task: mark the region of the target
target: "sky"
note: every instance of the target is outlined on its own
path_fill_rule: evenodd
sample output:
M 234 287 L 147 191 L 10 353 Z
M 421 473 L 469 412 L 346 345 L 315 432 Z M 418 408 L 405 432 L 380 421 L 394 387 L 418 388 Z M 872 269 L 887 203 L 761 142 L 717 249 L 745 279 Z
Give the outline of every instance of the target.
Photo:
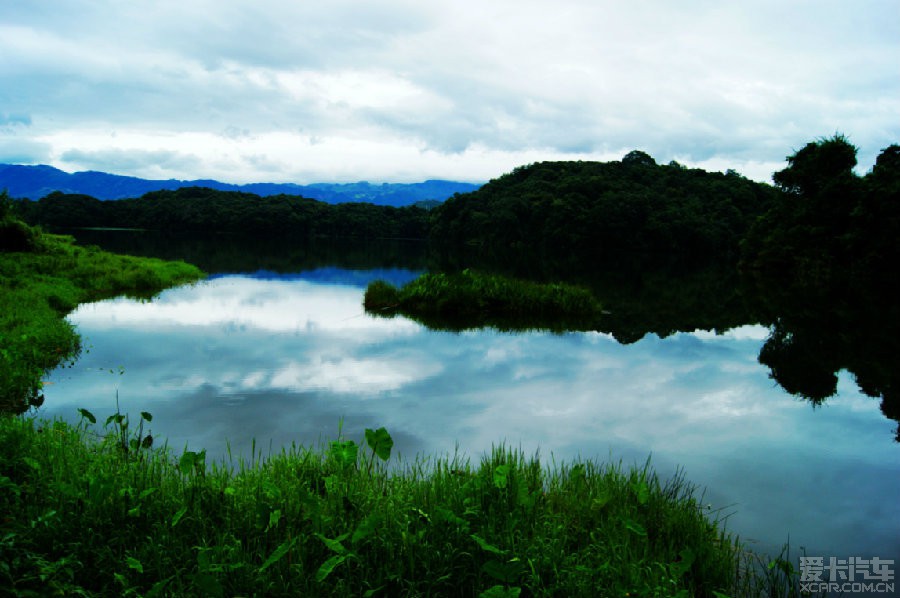
M 521 165 L 548 160 L 616 160 L 636 148 L 658 160 L 713 170 L 731 169 L 762 182 L 785 165 L 785 158 L 811 141 L 840 132 L 859 148 L 859 172 L 866 173 L 883 147 L 900 142 L 900 4 L 895 0 L 713 0 L 552 0 L 384 0 L 252 0 L 3 0 L 0 4 L 0 163 L 49 164 L 68 171 L 96 170 L 148 178 L 213 178 L 227 182 L 413 182 L 437 178 L 483 183 Z

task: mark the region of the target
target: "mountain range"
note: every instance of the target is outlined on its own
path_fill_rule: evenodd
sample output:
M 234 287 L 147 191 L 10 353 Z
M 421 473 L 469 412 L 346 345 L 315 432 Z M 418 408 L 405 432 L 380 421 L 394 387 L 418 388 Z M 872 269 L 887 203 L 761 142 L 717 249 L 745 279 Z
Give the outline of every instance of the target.
M 297 195 L 330 203 L 362 202 L 399 207 L 426 201 L 442 201 L 456 193 L 464 193 L 476 190 L 481 185 L 471 183 L 442 180 L 429 180 L 418 183 L 393 183 L 373 184 L 364 181 L 352 183 L 317 183 L 306 185 L 287 183 L 254 183 L 239 185 L 204 179 L 185 181 L 173 179 L 165 180 L 151 180 L 94 171 L 69 173 L 48 165 L 26 165 L 0 164 L 0 189 L 5 189 L 11 197 L 37 200 L 55 191 L 87 195 L 103 200 L 111 200 L 139 197 L 151 191 L 176 189 L 186 187 L 205 187 L 226 191 L 241 191 L 263 196 L 284 194 Z

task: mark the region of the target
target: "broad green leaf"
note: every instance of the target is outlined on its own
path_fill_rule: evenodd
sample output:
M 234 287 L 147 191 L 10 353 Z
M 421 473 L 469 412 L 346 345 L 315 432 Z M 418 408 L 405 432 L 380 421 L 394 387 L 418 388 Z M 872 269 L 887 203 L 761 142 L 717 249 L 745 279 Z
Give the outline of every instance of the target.
M 679 561 L 671 565 L 672 576 L 677 579 L 680 579 L 692 566 L 696 558 L 695 554 L 688 547 L 679 552 L 680 559 Z
M 491 553 L 499 555 L 503 555 L 507 552 L 489 543 L 478 535 L 476 534 L 471 534 L 470 537 L 484 550 Z
M 188 475 L 193 469 L 196 453 L 189 451 L 185 451 L 181 457 L 179 461 L 179 469 L 183 475 Z
M 365 434 L 368 445 L 381 460 L 386 461 L 390 458 L 391 451 L 394 443 L 392 438 L 385 428 L 382 427 L 376 430 L 366 429 Z
M 482 567 L 483 571 L 495 579 L 504 583 L 511 584 L 516 582 L 519 578 L 524 568 L 523 564 L 516 559 L 506 562 L 500 562 L 496 560 L 487 561 Z
M 113 414 L 108 417 L 105 422 L 104 426 L 108 426 L 109 424 L 114 422 L 120 425 L 124 422 L 126 416 L 121 414 Z
M 647 484 L 644 480 L 640 480 L 642 481 L 632 485 L 633 489 L 636 493 L 639 504 L 643 505 L 647 503 L 649 499 L 650 490 Z
M 191 471 L 196 470 L 202 473 L 205 468 L 206 449 L 199 452 L 187 451 L 184 452 L 179 461 L 179 468 L 183 475 L 189 475 Z
M 628 530 L 638 535 L 643 536 L 647 535 L 645 528 L 640 524 L 630 519 L 625 519 L 625 525 Z
M 164 579 L 159 581 L 155 583 L 145 595 L 144 598 L 154 598 L 165 595 L 164 591 L 167 584 L 172 580 L 174 576 Z
M 139 560 L 132 557 L 126 557 L 126 562 L 128 567 L 139 572 L 139 573 L 143 573 L 143 568 L 141 563 Z
M 341 468 L 346 468 L 355 464 L 357 460 L 358 450 L 358 445 L 353 440 L 349 441 L 331 441 L 330 454 L 338 463 Z
M 317 571 L 316 576 L 316 580 L 320 582 L 327 578 L 335 568 L 346 560 L 346 556 L 337 555 L 328 559 Z
M 350 552 L 342 545 L 342 541 L 346 540 L 350 535 L 346 533 L 341 535 L 334 539 L 330 539 L 319 533 L 313 534 L 318 538 L 332 551 L 341 555 L 345 555 Z
M 479 594 L 479 598 L 518 598 L 521 593 L 521 587 L 512 587 L 508 588 L 502 585 L 496 585 Z
M 612 497 L 608 492 L 604 492 L 592 500 L 592 505 L 594 508 L 599 510 L 602 509 L 611 501 Z
M 506 488 L 508 484 L 508 477 L 510 469 L 510 465 L 505 464 L 496 466 L 493 472 L 493 483 L 496 488 Z
M 96 424 L 96 417 L 89 411 L 79 407 L 78 411 L 81 416 L 92 424 Z
M 259 572 L 263 572 L 282 558 L 289 552 L 295 543 L 296 538 L 287 540 L 277 547 L 261 567 L 260 566 Z
M 372 513 L 364 518 L 357 527 L 351 538 L 351 543 L 355 545 L 376 533 L 382 518 L 378 514 Z
M 269 517 L 269 521 L 267 529 L 273 529 L 277 527 L 281 519 L 282 513 L 280 509 L 276 509 L 271 511 Z
M 152 419 L 152 415 L 148 412 L 144 411 L 142 411 L 140 415 L 141 415 L 141 418 L 149 422 L 151 422 L 153 418 Z
M 517 502 L 519 506 L 529 508 L 533 507 L 539 494 L 536 492 L 532 494 L 525 485 L 519 485 L 517 495 Z
M 188 510 L 188 506 L 184 506 L 178 510 L 173 517 L 171 523 L 171 527 L 175 527 L 182 519 Z

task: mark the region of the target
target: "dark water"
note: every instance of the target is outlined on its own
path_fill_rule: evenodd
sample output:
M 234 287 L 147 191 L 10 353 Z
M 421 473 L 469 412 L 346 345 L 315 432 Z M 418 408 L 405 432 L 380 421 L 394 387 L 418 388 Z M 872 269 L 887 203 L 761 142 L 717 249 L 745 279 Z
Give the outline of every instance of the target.
M 253 440 L 267 452 L 292 443 L 313 444 L 343 435 L 360 440 L 366 427 L 387 427 L 403 459 L 460 451 L 475 460 L 500 441 L 541 456 L 547 463 L 581 457 L 641 464 L 648 458 L 664 477 L 682 467 L 688 479 L 706 489 L 704 500 L 711 510 L 729 514 L 726 527 L 759 551 L 776 554 L 788 539 L 795 553 L 826 557 L 900 558 L 900 454 L 890 394 L 895 374 L 890 358 L 876 364 L 862 359 L 895 347 L 866 324 L 790 309 L 774 317 L 772 305 L 752 300 L 726 273 L 706 270 L 673 277 L 661 272 L 622 272 L 590 281 L 610 312 L 603 330 L 585 333 L 503 333 L 491 330 L 437 333 L 403 318 L 381 319 L 364 314 L 361 304 L 365 284 L 379 277 L 400 284 L 434 264 L 416 244 L 294 245 L 290 243 L 246 244 L 227 238 L 190 241 L 120 232 L 96 234 L 87 240 L 119 251 L 190 259 L 216 274 L 201 284 L 168 290 L 150 304 L 118 299 L 83 306 L 71 315 L 88 348 L 73 367 L 52 373 L 43 413 L 75 420 L 78 406 L 103 417 L 115 410 L 116 394 L 125 412 L 151 411 L 153 433 L 177 450 L 206 448 L 212 455 L 248 454 Z M 854 334 L 868 339 L 866 347 L 847 348 Z

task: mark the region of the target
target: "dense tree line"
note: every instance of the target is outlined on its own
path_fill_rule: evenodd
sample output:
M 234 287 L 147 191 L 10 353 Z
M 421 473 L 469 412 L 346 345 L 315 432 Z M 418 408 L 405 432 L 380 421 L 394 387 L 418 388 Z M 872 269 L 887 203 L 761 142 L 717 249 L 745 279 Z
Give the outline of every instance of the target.
M 544 162 L 518 168 L 471 193 L 454 196 L 435 209 L 430 238 L 450 247 L 476 247 L 495 254 L 535 251 L 540 256 L 571 255 L 584 262 L 630 254 L 649 256 L 676 256 L 692 259 L 712 254 L 736 256 L 740 240 L 754 220 L 771 205 L 774 191 L 770 186 L 751 181 L 733 172 L 725 174 L 686 168 L 674 162 L 663 167 L 642 151 L 633 151 L 619 162 Z
M 396 208 L 365 203 L 347 203 L 334 205 L 298 196 L 281 195 L 262 197 L 250 193 L 223 191 L 200 187 L 150 192 L 139 198 L 104 201 L 85 195 L 54 192 L 36 202 L 22 200 L 19 207 L 22 215 L 28 222 L 51 228 L 101 227 L 117 227 L 175 231 L 210 231 L 264 235 L 288 235 L 296 237 L 423 238 L 427 235 L 428 211 L 417 207 Z
M 899 257 L 897 240 L 900 229 L 900 145 L 885 148 L 871 172 L 862 178 L 854 173 L 856 150 L 842 135 L 809 144 L 788 158 L 788 167 L 774 175 L 774 187 L 749 180 L 733 172 L 721 173 L 686 168 L 674 162 L 660 166 L 644 152 L 634 151 L 615 162 L 546 162 L 520 167 L 473 192 L 454 196 L 430 211 L 416 207 L 395 208 L 364 203 L 330 204 L 298 196 L 281 195 L 262 197 L 248 193 L 196 187 L 152 192 L 134 200 L 102 201 L 86 195 L 53 193 L 38 201 L 21 201 L 18 207 L 27 222 L 51 228 L 119 227 L 177 231 L 208 231 L 245 233 L 258 237 L 310 238 L 320 236 L 368 238 L 429 238 L 460 263 L 468 252 L 501 264 L 539 260 L 591 268 L 598 263 L 664 258 L 690 263 L 741 255 L 743 268 L 794 283 L 805 280 L 814 283 L 839 271 L 886 281 Z
M 770 280 L 788 283 L 793 286 L 822 286 L 852 282 L 882 286 L 887 290 L 893 289 L 900 252 L 900 145 L 892 145 L 881 152 L 872 170 L 863 177 L 855 173 L 857 149 L 842 135 L 811 142 L 788 158 L 788 167 L 773 175 L 779 193 L 771 209 L 751 228 L 742 247 L 743 266 Z

